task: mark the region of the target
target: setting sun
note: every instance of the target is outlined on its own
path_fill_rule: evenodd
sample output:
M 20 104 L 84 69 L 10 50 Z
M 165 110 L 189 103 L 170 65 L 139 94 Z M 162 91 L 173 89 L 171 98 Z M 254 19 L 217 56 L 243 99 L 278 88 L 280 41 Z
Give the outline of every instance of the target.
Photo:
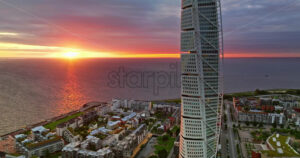
M 65 58 L 74 59 L 72 58 L 77 58 L 79 55 L 79 53 L 77 52 L 66 52 L 68 53 L 64 53 L 63 55 Z

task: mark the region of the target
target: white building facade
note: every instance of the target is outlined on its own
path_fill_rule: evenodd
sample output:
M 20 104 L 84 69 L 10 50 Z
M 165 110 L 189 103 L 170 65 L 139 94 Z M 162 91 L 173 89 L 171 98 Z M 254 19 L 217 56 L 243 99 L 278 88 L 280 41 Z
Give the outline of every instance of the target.
M 222 97 L 223 97 L 220 85 L 220 70 L 219 65 L 220 55 L 222 55 L 222 32 L 220 10 L 220 2 L 217 0 L 182 0 L 181 29 L 181 52 L 188 52 L 181 55 L 181 61 L 182 65 L 181 69 L 182 73 L 181 106 L 181 121 L 180 144 L 180 158 L 212 158 L 216 157 L 218 143 L 220 130 L 221 112 Z

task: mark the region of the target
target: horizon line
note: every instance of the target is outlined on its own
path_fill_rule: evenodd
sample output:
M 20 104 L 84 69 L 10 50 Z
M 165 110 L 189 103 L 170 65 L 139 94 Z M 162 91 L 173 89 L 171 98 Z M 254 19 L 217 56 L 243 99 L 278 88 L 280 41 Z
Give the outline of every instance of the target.
M 71 59 L 59 57 L 0 57 L 0 59 L 56 59 L 73 60 L 90 59 L 180 59 L 180 57 L 171 57 L 167 56 L 159 57 L 140 57 L 125 57 L 119 56 L 121 57 L 79 57 Z M 258 56 L 248 57 L 243 56 L 239 57 L 223 57 L 226 59 L 231 59 L 248 58 L 300 58 L 300 56 L 289 56 L 285 57 L 281 56 L 277 56 L 273 57 L 267 56 L 266 57 Z M 222 59 L 222 57 L 219 58 Z

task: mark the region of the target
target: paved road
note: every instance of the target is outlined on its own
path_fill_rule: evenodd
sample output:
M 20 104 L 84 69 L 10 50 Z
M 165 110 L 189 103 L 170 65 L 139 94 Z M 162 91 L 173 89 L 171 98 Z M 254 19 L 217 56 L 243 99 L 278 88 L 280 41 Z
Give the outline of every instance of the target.
M 222 158 L 227 158 L 228 152 L 229 154 L 228 146 L 226 141 L 227 137 L 227 133 L 226 131 L 222 129 L 220 137 L 221 139 L 220 138 L 221 148 L 221 154 Z
M 154 147 L 155 143 L 156 145 L 157 137 L 152 137 L 144 148 L 138 153 L 137 158 L 147 158 L 153 154 L 154 154 L 155 149 Z
M 230 158 L 237 158 L 236 144 L 235 139 L 233 128 L 233 123 L 231 118 L 230 109 L 231 104 L 229 103 L 225 103 L 226 106 L 225 113 L 227 116 L 227 127 L 228 125 L 227 132 L 227 137 L 229 141 Z

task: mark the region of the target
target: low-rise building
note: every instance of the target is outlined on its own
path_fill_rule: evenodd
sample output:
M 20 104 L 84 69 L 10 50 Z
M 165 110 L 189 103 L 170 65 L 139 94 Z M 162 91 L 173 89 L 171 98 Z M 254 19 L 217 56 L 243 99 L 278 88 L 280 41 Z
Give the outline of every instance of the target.
M 139 145 L 142 141 L 143 141 L 147 134 L 147 126 L 145 124 L 141 124 L 137 129 L 132 132 L 132 134 L 133 134 L 137 137 L 137 141 Z
M 147 101 L 137 100 L 131 100 L 123 99 L 125 100 L 119 99 L 112 99 L 112 108 L 113 110 L 117 110 L 122 108 L 129 109 L 133 111 L 143 111 L 148 110 L 148 108 L 151 102 Z
M 149 107 L 149 111 L 155 112 L 159 112 L 170 113 L 176 112 L 175 111 L 180 108 L 180 104 L 165 102 L 153 102 Z
M 261 158 L 261 153 L 253 151 L 251 153 L 252 158 Z
M 122 118 L 121 121 L 126 122 L 132 119 L 138 115 L 134 112 L 133 112 L 128 115 Z
M 74 118 L 66 122 L 62 123 L 58 125 L 57 124 L 56 130 L 56 134 L 59 136 L 63 136 L 65 130 L 67 130 L 69 128 L 75 129 L 79 127 L 82 127 L 83 125 L 83 118 L 81 117 L 76 117 L 78 118 Z
M 136 136 L 134 134 L 130 134 L 130 135 L 126 137 L 122 140 L 117 143 L 117 144 L 113 149 L 114 152 L 116 157 L 129 158 L 130 158 L 133 153 L 133 151 L 138 144 L 138 140 Z
M 63 133 L 63 137 L 66 142 L 74 142 L 81 141 L 82 139 L 82 137 L 78 134 L 75 133 L 73 129 L 69 127 L 69 128 L 64 131 Z
M 49 153 L 53 153 L 62 150 L 64 143 L 61 137 L 54 137 L 47 140 L 41 141 L 40 142 L 24 143 L 25 144 L 18 142 L 16 143 L 16 147 L 17 147 L 19 152 L 20 152 L 28 157 L 36 156 L 40 157 L 41 156 L 45 156 Z
M 254 122 L 268 124 L 274 124 L 272 123 L 280 124 L 280 125 L 285 123 L 285 115 L 284 117 L 283 113 L 278 114 L 276 113 L 267 113 L 259 111 L 258 111 L 240 112 L 240 110 L 237 114 L 238 121 L 245 122 Z
M 300 127 L 300 108 L 294 108 L 291 113 L 292 117 L 293 118 L 291 118 L 293 122 L 294 122 L 296 126 Z
M 95 109 L 90 109 L 90 110 L 83 112 L 85 113 L 81 115 L 81 116 L 83 120 L 83 124 L 87 124 L 94 120 L 98 117 L 98 115 L 97 111 L 93 110 Z
M 97 111 L 97 115 L 102 116 L 103 116 L 108 113 L 111 112 L 111 106 L 110 105 L 106 103 L 102 103 L 101 105 L 96 107 L 95 110 Z
M 283 111 L 283 107 L 281 106 L 275 105 L 277 106 L 271 105 L 266 105 L 269 104 L 269 98 L 264 97 L 263 100 L 256 100 L 252 98 L 233 98 L 233 106 L 234 110 L 233 114 L 235 118 L 239 121 L 244 122 L 254 122 L 268 124 L 272 124 L 276 123 L 281 125 L 285 123 L 286 119 L 286 117 L 282 111 Z M 272 98 L 271 101 L 272 103 Z
M 14 136 L 9 135 L 5 136 L 0 138 L 0 150 L 1 152 L 10 153 L 14 153 L 16 152 L 15 147 L 16 139 L 12 137 Z
M 113 158 L 114 156 L 114 155 L 110 148 L 106 147 L 107 148 L 101 148 L 101 143 L 99 138 L 93 137 L 89 137 L 88 139 L 83 142 L 74 142 L 67 145 L 62 149 L 62 158 Z
M 41 141 L 49 139 L 48 138 L 46 134 L 51 130 L 44 128 L 46 127 L 40 126 L 38 126 L 33 128 L 32 127 L 31 132 L 33 136 L 33 139 L 37 141 Z
M 115 146 L 113 145 L 117 144 L 119 135 L 111 135 L 107 136 L 103 141 L 102 139 L 102 146 Z
M 107 124 L 106 128 L 110 130 L 113 130 L 117 128 L 118 126 L 119 128 L 119 126 L 121 122 L 122 121 L 108 121 Z

